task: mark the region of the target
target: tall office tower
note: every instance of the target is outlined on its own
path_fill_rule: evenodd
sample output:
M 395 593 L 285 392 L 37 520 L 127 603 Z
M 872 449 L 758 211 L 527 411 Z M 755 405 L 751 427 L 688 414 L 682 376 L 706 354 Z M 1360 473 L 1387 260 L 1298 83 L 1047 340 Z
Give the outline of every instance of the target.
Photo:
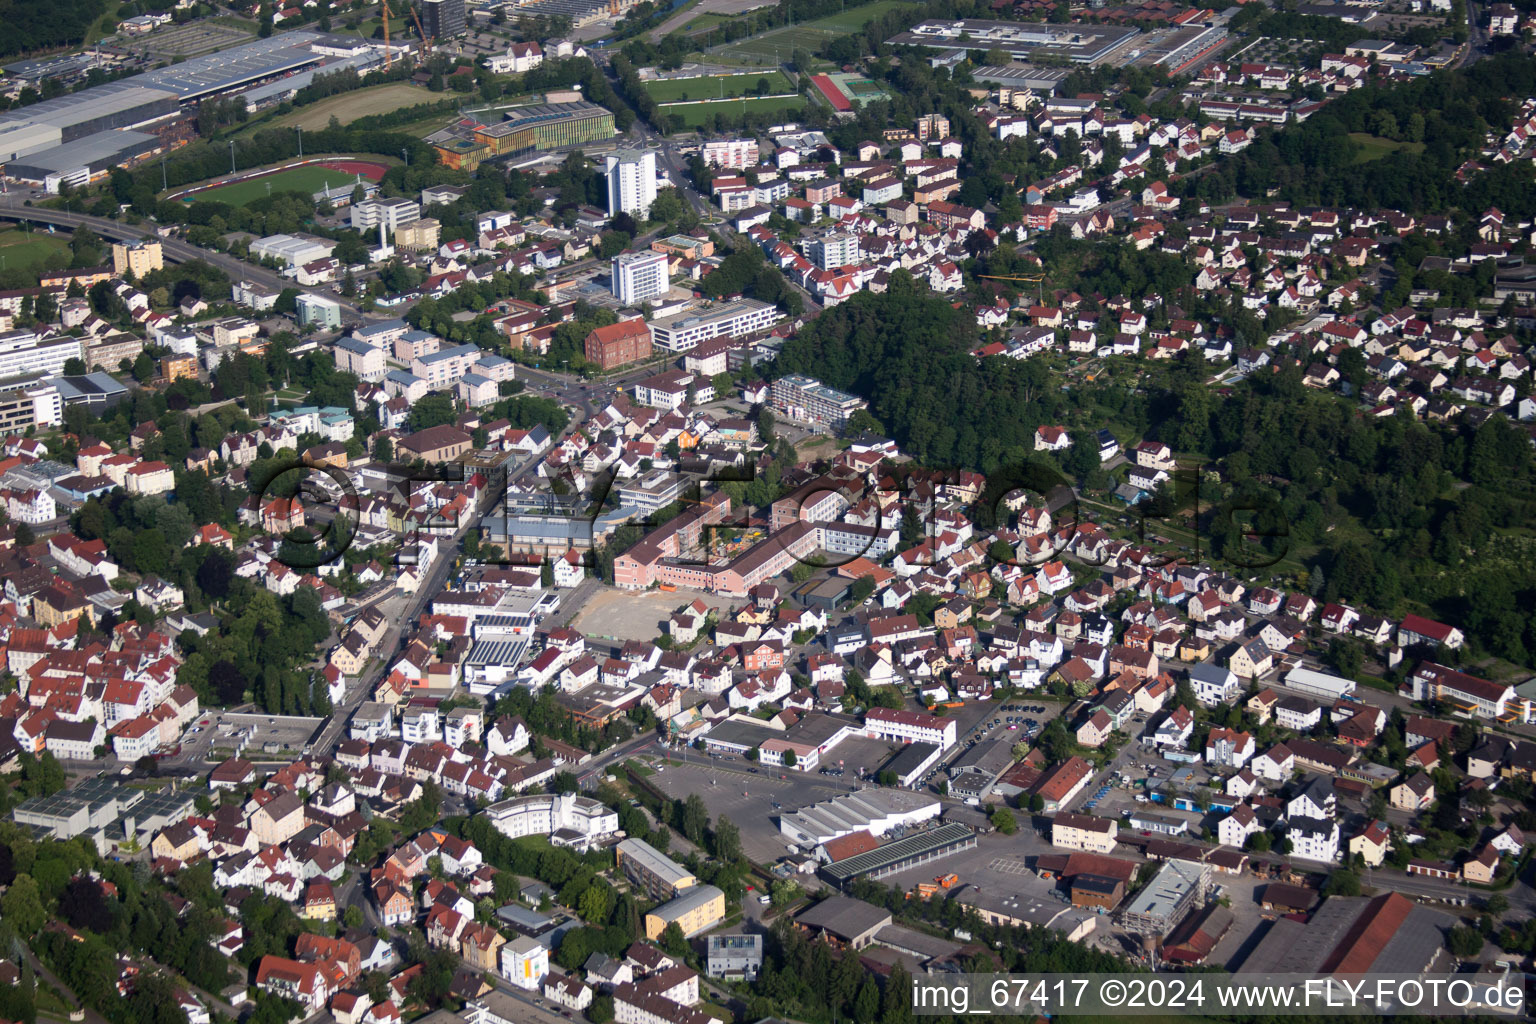
M 656 172 L 655 151 L 617 150 L 606 157 L 606 171 L 608 182 L 608 206 L 610 214 L 627 213 L 645 217 L 656 196 Z
M 669 286 L 667 269 L 668 257 L 661 253 L 647 251 L 621 253 L 612 259 L 612 293 L 619 301 L 629 305 L 636 305 L 658 296 L 666 294 Z
M 428 37 L 439 42 L 463 34 L 467 29 L 466 0 L 422 0 L 420 15 L 422 20 L 422 26 Z

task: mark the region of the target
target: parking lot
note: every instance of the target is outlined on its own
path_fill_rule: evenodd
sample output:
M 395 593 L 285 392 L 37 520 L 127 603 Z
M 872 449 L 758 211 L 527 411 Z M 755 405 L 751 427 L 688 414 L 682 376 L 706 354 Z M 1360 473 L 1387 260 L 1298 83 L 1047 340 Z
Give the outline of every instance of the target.
M 842 784 L 816 774 L 761 768 L 755 775 L 744 762 L 722 758 L 717 760 L 693 752 L 686 763 L 675 758 L 648 780 L 672 799 L 683 799 L 696 792 L 703 800 L 713 820 L 723 814 L 740 828 L 743 849 L 748 857 L 761 863 L 773 863 L 788 852 L 778 826 L 778 816 L 848 792 L 858 786 Z
M 624 591 L 606 587 L 594 594 L 572 623 L 574 628 L 590 636 L 621 641 L 632 640 L 654 640 L 664 633 L 663 624 L 676 611 L 697 599 L 712 608 L 723 611 L 732 606 L 730 600 L 721 596 L 686 590 L 640 592 Z

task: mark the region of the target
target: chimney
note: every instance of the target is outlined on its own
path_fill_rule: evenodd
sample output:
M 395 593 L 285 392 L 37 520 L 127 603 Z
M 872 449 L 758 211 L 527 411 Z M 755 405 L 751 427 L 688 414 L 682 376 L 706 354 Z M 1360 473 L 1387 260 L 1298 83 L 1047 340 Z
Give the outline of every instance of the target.
M 379 224 L 379 244 L 380 248 L 385 248 L 387 244 L 386 239 L 386 227 L 384 222 L 382 219 Z

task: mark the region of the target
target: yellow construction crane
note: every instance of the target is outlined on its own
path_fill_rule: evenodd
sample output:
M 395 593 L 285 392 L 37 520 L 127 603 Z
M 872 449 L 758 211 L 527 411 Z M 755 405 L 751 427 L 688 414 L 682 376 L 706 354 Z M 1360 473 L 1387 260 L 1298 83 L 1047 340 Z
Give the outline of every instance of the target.
M 381 0 L 381 16 L 384 40 L 385 69 L 389 70 L 392 66 L 393 55 L 390 43 L 390 18 L 392 13 L 387 0 Z
M 1043 282 L 1045 278 L 1045 273 L 1030 275 L 974 275 L 979 279 L 1025 282 L 1037 284 L 1037 297 L 1039 304 L 1043 306 Z
M 419 59 L 421 62 L 425 62 L 433 40 L 426 35 L 418 14 L 416 9 L 413 5 L 410 10 L 420 36 Z

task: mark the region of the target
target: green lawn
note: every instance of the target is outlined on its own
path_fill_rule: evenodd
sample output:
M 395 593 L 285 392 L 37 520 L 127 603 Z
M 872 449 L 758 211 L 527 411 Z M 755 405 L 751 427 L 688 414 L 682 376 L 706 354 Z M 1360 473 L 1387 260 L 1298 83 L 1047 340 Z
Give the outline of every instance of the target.
M 333 115 L 344 125 L 362 117 L 388 113 L 407 107 L 439 102 L 447 97 L 410 84 L 395 82 L 336 95 L 296 109 L 267 123 L 264 127 L 300 127 L 306 130 L 317 130 L 325 128 Z
M 1356 132 L 1348 136 L 1361 147 L 1354 157 L 1354 163 L 1359 164 L 1373 162 L 1399 151 L 1417 154 L 1423 152 L 1424 143 L 1399 142 L 1370 134 Z
M 23 269 L 41 266 L 48 258 L 56 253 L 69 253 L 68 233 L 50 234 L 43 230 L 25 232 L 18 229 L 0 231 L 0 261 L 5 269 Z
M 712 12 L 701 15 L 685 24 L 683 29 L 685 33 L 699 32 L 717 27 L 735 20 L 736 16 Z
M 772 72 L 658 81 L 646 84 L 646 92 L 658 103 L 736 97 L 757 94 L 759 82 L 767 82 L 767 94 L 794 93 L 794 87 L 788 77 L 778 70 Z
M 811 27 L 841 33 L 861 29 L 871 21 L 901 7 L 911 5 L 901 0 L 878 0 L 875 2 L 850 9 L 807 23 L 807 27 Z
M 911 5 L 901 0 L 876 0 L 876 2 L 849 9 L 798 25 L 782 28 L 734 43 L 719 50 L 720 55 L 769 62 L 774 60 L 787 61 L 795 47 L 815 52 L 833 38 L 861 29 L 871 21 L 901 7 Z
M 215 201 L 241 206 L 273 193 L 288 191 L 317 192 L 328 186 L 341 186 L 355 180 L 355 176 L 340 170 L 314 165 L 287 169 L 260 178 L 243 181 L 183 196 L 184 201 Z
M 758 99 L 754 98 L 724 103 L 701 103 L 683 104 L 661 108 L 660 114 L 667 117 L 681 116 L 686 127 L 695 128 L 704 124 L 717 113 L 734 117 L 744 112 L 797 112 L 803 109 L 804 101 L 801 96 Z

